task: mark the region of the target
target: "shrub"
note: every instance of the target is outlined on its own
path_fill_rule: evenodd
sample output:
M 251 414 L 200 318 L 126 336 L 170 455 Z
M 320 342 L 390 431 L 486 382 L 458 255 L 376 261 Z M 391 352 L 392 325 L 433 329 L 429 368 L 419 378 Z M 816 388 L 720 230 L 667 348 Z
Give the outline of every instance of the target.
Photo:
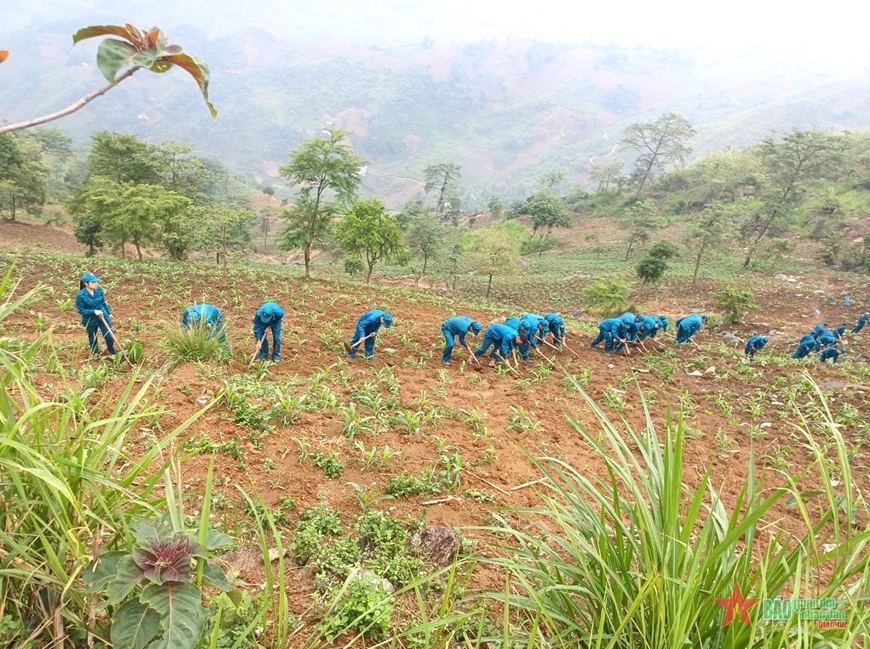
M 667 261 L 672 259 L 678 255 L 679 251 L 679 247 L 672 242 L 663 240 L 656 243 L 647 250 L 647 257 Z
M 754 299 L 754 294 L 749 290 L 739 290 L 730 286 L 716 295 L 716 306 L 723 311 L 723 321 L 727 324 L 735 324 L 740 323 L 748 310 L 759 307 Z
M 379 578 L 366 573 L 357 572 L 350 575 L 338 594 L 334 597 L 317 630 L 331 643 L 338 637 L 352 630 L 374 639 L 383 636 L 392 626 L 393 603 L 390 595 Z
M 585 287 L 582 292 L 582 297 L 587 310 L 593 314 L 607 317 L 633 310 L 633 304 L 629 301 L 630 290 L 627 282 L 619 278 L 602 278 Z
M 219 333 L 207 326 L 196 324 L 189 329 L 172 326 L 167 328 L 161 343 L 162 350 L 167 355 L 171 366 L 178 365 L 189 362 L 209 362 L 213 361 L 224 362 L 230 360 L 231 356 L 228 344 L 219 340 Z
M 661 279 L 668 268 L 667 263 L 661 258 L 649 256 L 640 261 L 636 267 L 636 271 L 638 278 L 642 280 L 642 287 L 649 283 L 656 283 Z

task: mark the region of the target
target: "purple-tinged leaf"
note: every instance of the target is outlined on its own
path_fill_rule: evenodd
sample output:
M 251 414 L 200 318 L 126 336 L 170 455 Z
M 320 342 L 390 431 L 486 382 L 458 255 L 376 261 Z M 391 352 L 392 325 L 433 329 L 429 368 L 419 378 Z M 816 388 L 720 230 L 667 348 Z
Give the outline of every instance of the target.
M 126 27 L 111 25 L 104 25 L 102 26 L 91 26 L 78 30 L 73 36 L 73 43 L 75 44 L 86 39 L 104 35 L 113 35 L 118 36 L 134 43 L 134 37 Z
M 213 105 L 208 99 L 208 89 L 210 72 L 206 63 L 187 54 L 177 54 L 165 57 L 167 60 L 187 71 L 196 81 L 200 88 L 201 92 L 213 118 L 217 119 L 217 112 Z
M 182 533 L 177 533 L 172 541 L 166 542 L 151 539 L 146 548 L 138 548 L 133 551 L 133 557 L 137 566 L 142 569 L 146 578 L 155 583 L 164 583 L 170 581 L 190 581 L 192 556 L 191 551 L 199 553 L 201 549 L 198 544 L 191 544 L 188 538 Z

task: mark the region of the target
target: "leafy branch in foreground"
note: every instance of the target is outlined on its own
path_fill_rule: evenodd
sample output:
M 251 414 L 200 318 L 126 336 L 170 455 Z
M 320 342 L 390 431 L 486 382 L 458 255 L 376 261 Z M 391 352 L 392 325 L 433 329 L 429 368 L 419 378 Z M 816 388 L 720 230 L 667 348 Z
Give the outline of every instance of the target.
M 29 128 L 55 120 L 78 111 L 93 100 L 107 92 L 141 68 L 157 73 L 164 73 L 177 66 L 189 73 L 197 83 L 213 118 L 217 118 L 217 112 L 208 97 L 210 70 L 205 62 L 184 52 L 182 46 L 169 44 L 161 29 L 157 27 L 144 31 L 128 23 L 123 26 L 109 25 L 84 27 L 73 35 L 73 43 L 98 36 L 111 35 L 117 36 L 125 40 L 107 39 L 100 43 L 97 53 L 97 65 L 109 84 L 88 94 L 66 108 L 51 114 L 18 123 L 0 126 L 0 134 Z M 9 52 L 3 49 L 0 53 L 0 64 L 7 58 Z M 123 68 L 127 68 L 125 72 L 118 74 Z

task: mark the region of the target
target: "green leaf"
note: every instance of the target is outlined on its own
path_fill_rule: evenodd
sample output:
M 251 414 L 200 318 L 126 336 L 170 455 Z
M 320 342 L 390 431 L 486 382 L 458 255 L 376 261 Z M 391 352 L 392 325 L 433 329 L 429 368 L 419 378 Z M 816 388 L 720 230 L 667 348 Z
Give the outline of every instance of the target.
M 111 641 L 114 649 L 144 649 L 156 635 L 159 629 L 160 621 L 160 615 L 155 611 L 146 605 L 134 600 L 126 603 L 115 613 L 114 622 L 111 628 Z
M 191 584 L 169 582 L 165 584 L 151 584 L 144 589 L 140 597 L 140 601 L 149 605 L 162 616 L 161 625 L 163 636 L 152 644 L 148 649 L 193 649 L 199 641 L 205 623 L 208 617 L 208 609 L 202 606 L 202 590 Z
M 96 563 L 91 562 L 84 571 L 82 577 L 84 584 L 90 588 L 94 592 L 102 590 L 109 582 L 117 576 L 119 560 L 127 554 L 123 552 L 109 552 L 100 556 Z
M 228 598 L 230 599 L 236 609 L 238 609 L 242 602 L 244 598 L 244 591 L 237 589 L 233 589 L 227 593 Z
M 217 565 L 213 563 L 206 563 L 204 568 L 203 575 L 204 579 L 211 584 L 224 592 L 230 592 L 232 587 L 222 569 Z
M 128 43 L 112 39 L 106 39 L 99 44 L 97 55 L 97 64 L 106 79 L 112 83 L 116 83 L 116 77 L 121 68 L 127 68 L 134 65 L 133 60 L 139 53 L 136 47 Z
M 131 555 L 126 555 L 119 560 L 117 566 L 117 573 L 113 579 L 109 582 L 106 588 L 106 595 L 107 599 L 105 604 L 115 604 L 120 602 L 142 581 L 144 574 L 142 570 L 136 565 Z
M 167 60 L 187 71 L 196 81 L 208 106 L 213 118 L 217 119 L 217 111 L 208 99 L 208 90 L 210 71 L 206 63 L 199 59 L 186 54 L 176 54 L 165 57 Z
M 810 491 L 806 491 L 799 494 L 801 501 L 805 502 L 811 498 L 824 494 L 825 492 L 821 490 L 812 490 Z M 791 507 L 797 505 L 797 500 L 795 497 L 791 497 L 785 500 L 786 507 Z
M 111 25 L 104 25 L 102 26 L 91 26 L 80 29 L 73 36 L 73 43 L 75 44 L 86 39 L 104 35 L 113 35 L 121 37 L 132 42 L 134 41 L 134 37 L 126 27 Z
M 213 528 L 209 528 L 207 534 L 205 547 L 209 552 L 219 548 L 231 546 L 235 544 L 235 540 L 231 537 Z

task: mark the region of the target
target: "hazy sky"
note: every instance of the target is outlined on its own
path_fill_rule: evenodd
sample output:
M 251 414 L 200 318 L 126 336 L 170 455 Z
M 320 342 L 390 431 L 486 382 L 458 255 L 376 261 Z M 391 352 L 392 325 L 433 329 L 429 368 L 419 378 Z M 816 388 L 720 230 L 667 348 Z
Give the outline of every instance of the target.
M 100 16 L 104 21 L 166 26 L 180 22 L 198 22 L 212 32 L 251 26 L 261 27 L 283 36 L 302 33 L 326 33 L 340 40 L 354 39 L 369 44 L 393 45 L 402 40 L 412 44 L 427 36 L 442 40 L 473 40 L 510 37 L 525 37 L 551 41 L 641 44 L 716 55 L 764 51 L 764 58 L 756 59 L 759 65 L 785 61 L 822 64 L 838 72 L 863 71 L 870 62 L 870 44 L 864 18 L 870 13 L 864 0 L 831 0 L 813 3 L 790 0 L 732 0 L 713 2 L 698 0 L 616 0 L 593 2 L 564 0 L 152 0 L 11 0 L 13 18 L 27 15 L 76 17 L 88 14 Z

